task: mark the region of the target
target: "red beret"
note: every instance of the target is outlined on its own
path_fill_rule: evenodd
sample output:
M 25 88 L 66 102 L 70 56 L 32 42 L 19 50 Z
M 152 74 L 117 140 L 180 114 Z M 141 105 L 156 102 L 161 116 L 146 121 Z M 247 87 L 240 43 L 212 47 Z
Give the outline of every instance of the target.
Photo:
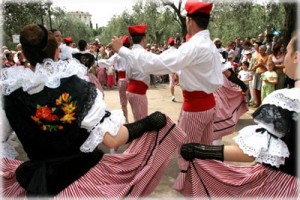
M 169 46 L 170 45 L 174 45 L 174 38 L 172 37 L 170 37 L 168 41 Z
M 72 43 L 72 37 L 66 37 L 68 38 L 64 38 L 64 42 L 67 43 Z
M 202 13 L 210 15 L 213 5 L 213 3 L 211 2 L 201 2 L 198 0 L 187 0 L 186 4 L 185 5 L 185 9 L 187 12 L 187 14 Z
M 128 36 L 126 35 L 124 35 L 121 39 L 122 43 L 125 44 L 130 44 L 130 40 Z
M 136 36 L 141 35 L 141 36 L 146 34 L 147 25 L 145 24 L 140 24 L 142 25 L 130 26 L 128 28 L 129 34 L 132 36 Z

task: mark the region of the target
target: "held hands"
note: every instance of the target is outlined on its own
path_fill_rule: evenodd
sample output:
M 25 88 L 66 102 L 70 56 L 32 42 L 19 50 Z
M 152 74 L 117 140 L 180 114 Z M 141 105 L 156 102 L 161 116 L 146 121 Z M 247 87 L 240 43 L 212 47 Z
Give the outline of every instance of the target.
M 118 53 L 119 49 L 123 46 L 121 39 L 121 36 L 119 39 L 117 36 L 113 36 L 111 43 L 109 45 L 112 49 L 114 52 Z

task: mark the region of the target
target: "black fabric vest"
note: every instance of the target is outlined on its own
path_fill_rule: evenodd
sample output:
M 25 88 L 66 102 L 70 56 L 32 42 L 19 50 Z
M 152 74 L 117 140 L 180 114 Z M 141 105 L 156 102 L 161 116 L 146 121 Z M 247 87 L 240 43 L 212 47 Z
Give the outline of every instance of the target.
M 101 160 L 104 152 L 97 150 L 90 153 L 84 153 L 80 152 L 80 147 L 90 134 L 84 129 L 80 128 L 81 123 L 94 103 L 97 93 L 94 85 L 83 80 L 75 75 L 67 78 L 61 79 L 61 85 L 57 88 L 53 89 L 46 87 L 40 92 L 36 94 L 30 95 L 21 88 L 9 95 L 4 97 L 4 108 L 8 119 L 11 126 L 16 133 L 30 161 L 24 162 L 17 170 L 17 179 L 21 186 L 26 189 L 28 195 L 40 196 L 55 195 L 88 171 L 92 167 Z

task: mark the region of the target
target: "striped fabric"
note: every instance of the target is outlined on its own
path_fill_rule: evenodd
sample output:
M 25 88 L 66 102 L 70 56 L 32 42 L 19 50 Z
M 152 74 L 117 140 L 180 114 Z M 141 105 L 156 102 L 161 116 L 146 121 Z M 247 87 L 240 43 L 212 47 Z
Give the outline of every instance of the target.
M 97 78 L 100 84 L 103 85 L 106 83 L 106 69 L 102 67 L 98 67 L 96 70 L 97 76 Z
M 247 199 L 251 198 L 266 199 L 266 198 L 285 199 L 289 198 L 294 199 L 299 198 L 299 189 L 300 183 L 299 179 L 276 170 L 267 167 L 257 163 L 255 166 L 234 166 L 234 165 L 213 160 L 204 160 L 196 159 L 187 172 L 192 175 L 187 177 L 183 184 L 184 187 L 179 190 L 184 196 L 198 198 L 206 198 L 210 197 L 213 198 L 232 199 L 236 198 L 241 199 Z
M 235 131 L 235 126 L 241 116 L 248 111 L 248 106 L 245 100 L 245 96 L 243 95 L 241 90 L 237 89 L 233 83 L 231 83 L 224 75 L 224 85 L 216 91 L 215 90 L 214 95 L 216 102 L 216 113 L 214 121 L 212 139 L 215 140 L 220 139 L 224 136 L 231 134 Z
M 90 73 L 88 73 L 88 76 L 91 83 L 95 84 L 95 85 L 102 93 L 103 95 L 104 93 L 104 91 L 96 76 L 94 74 Z
M 212 141 L 211 134 L 213 131 L 213 123 L 215 112 L 215 108 L 213 108 L 206 111 L 200 112 L 186 112 L 182 110 L 180 114 L 178 126 L 187 134 L 187 138 L 184 143 L 191 143 L 212 144 Z M 184 187 L 189 187 L 186 185 L 182 185 L 186 183 L 185 179 L 191 176 L 190 172 L 188 173 L 179 173 L 179 174 L 175 182 L 173 187 L 178 189 L 179 190 Z M 178 162 L 179 168 L 181 171 L 185 171 L 190 167 L 190 163 L 186 161 L 181 157 L 179 152 Z
M 125 152 L 121 154 L 105 154 L 101 161 L 95 166 L 91 170 L 60 193 L 55 198 L 61 199 L 66 199 L 74 197 L 79 198 L 93 197 L 98 199 L 101 198 L 120 198 L 124 197 L 135 198 L 148 196 L 158 184 L 163 172 L 171 158 L 174 152 L 185 140 L 186 134 L 179 128 L 168 118 L 167 124 L 158 134 L 155 132 L 146 133 L 140 138 L 133 141 Z M 3 182 L 3 186 L 1 193 L 4 197 L 24 197 L 25 192 L 15 180 L 15 170 L 22 161 L 10 160 L 6 158 L 2 160 L 2 170 L 1 174 Z
M 140 120 L 148 115 L 148 102 L 147 97 L 146 95 L 142 95 L 136 94 L 129 92 L 127 92 L 127 98 L 131 106 L 132 111 L 134 119 L 134 121 Z
M 128 81 L 125 79 L 119 79 L 118 82 L 118 86 L 119 92 L 120 102 L 121 106 L 127 106 L 128 102 L 126 94 L 126 90 L 128 85 Z

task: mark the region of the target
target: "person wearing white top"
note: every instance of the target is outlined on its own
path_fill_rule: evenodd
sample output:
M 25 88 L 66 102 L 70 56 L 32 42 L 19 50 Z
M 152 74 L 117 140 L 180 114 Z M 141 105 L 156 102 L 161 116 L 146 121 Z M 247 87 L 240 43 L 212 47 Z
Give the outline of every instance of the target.
M 185 9 L 188 13 L 186 23 L 188 32 L 191 36 L 190 40 L 179 47 L 177 51 L 172 52 L 172 54 L 164 53 L 157 55 L 152 54 L 146 51 L 132 51 L 122 46 L 121 39 L 116 37 L 113 38 L 111 44 L 113 50 L 121 56 L 125 57 L 129 64 L 134 70 L 138 70 L 146 74 L 165 74 L 179 71 L 180 85 L 183 91 L 184 100 L 178 126 L 187 133 L 187 142 L 200 142 L 206 144 L 212 144 L 212 138 L 213 124 L 215 112 L 215 99 L 213 93 L 223 85 L 222 65 L 219 53 L 216 47 L 210 37 L 210 33 L 207 27 L 209 22 L 210 14 L 213 4 L 210 2 L 203 2 L 188 0 L 185 5 Z M 181 171 L 175 184 L 175 188 L 181 190 L 184 186 L 180 183 L 193 174 L 189 174 L 190 164 L 179 157 L 179 167 Z

